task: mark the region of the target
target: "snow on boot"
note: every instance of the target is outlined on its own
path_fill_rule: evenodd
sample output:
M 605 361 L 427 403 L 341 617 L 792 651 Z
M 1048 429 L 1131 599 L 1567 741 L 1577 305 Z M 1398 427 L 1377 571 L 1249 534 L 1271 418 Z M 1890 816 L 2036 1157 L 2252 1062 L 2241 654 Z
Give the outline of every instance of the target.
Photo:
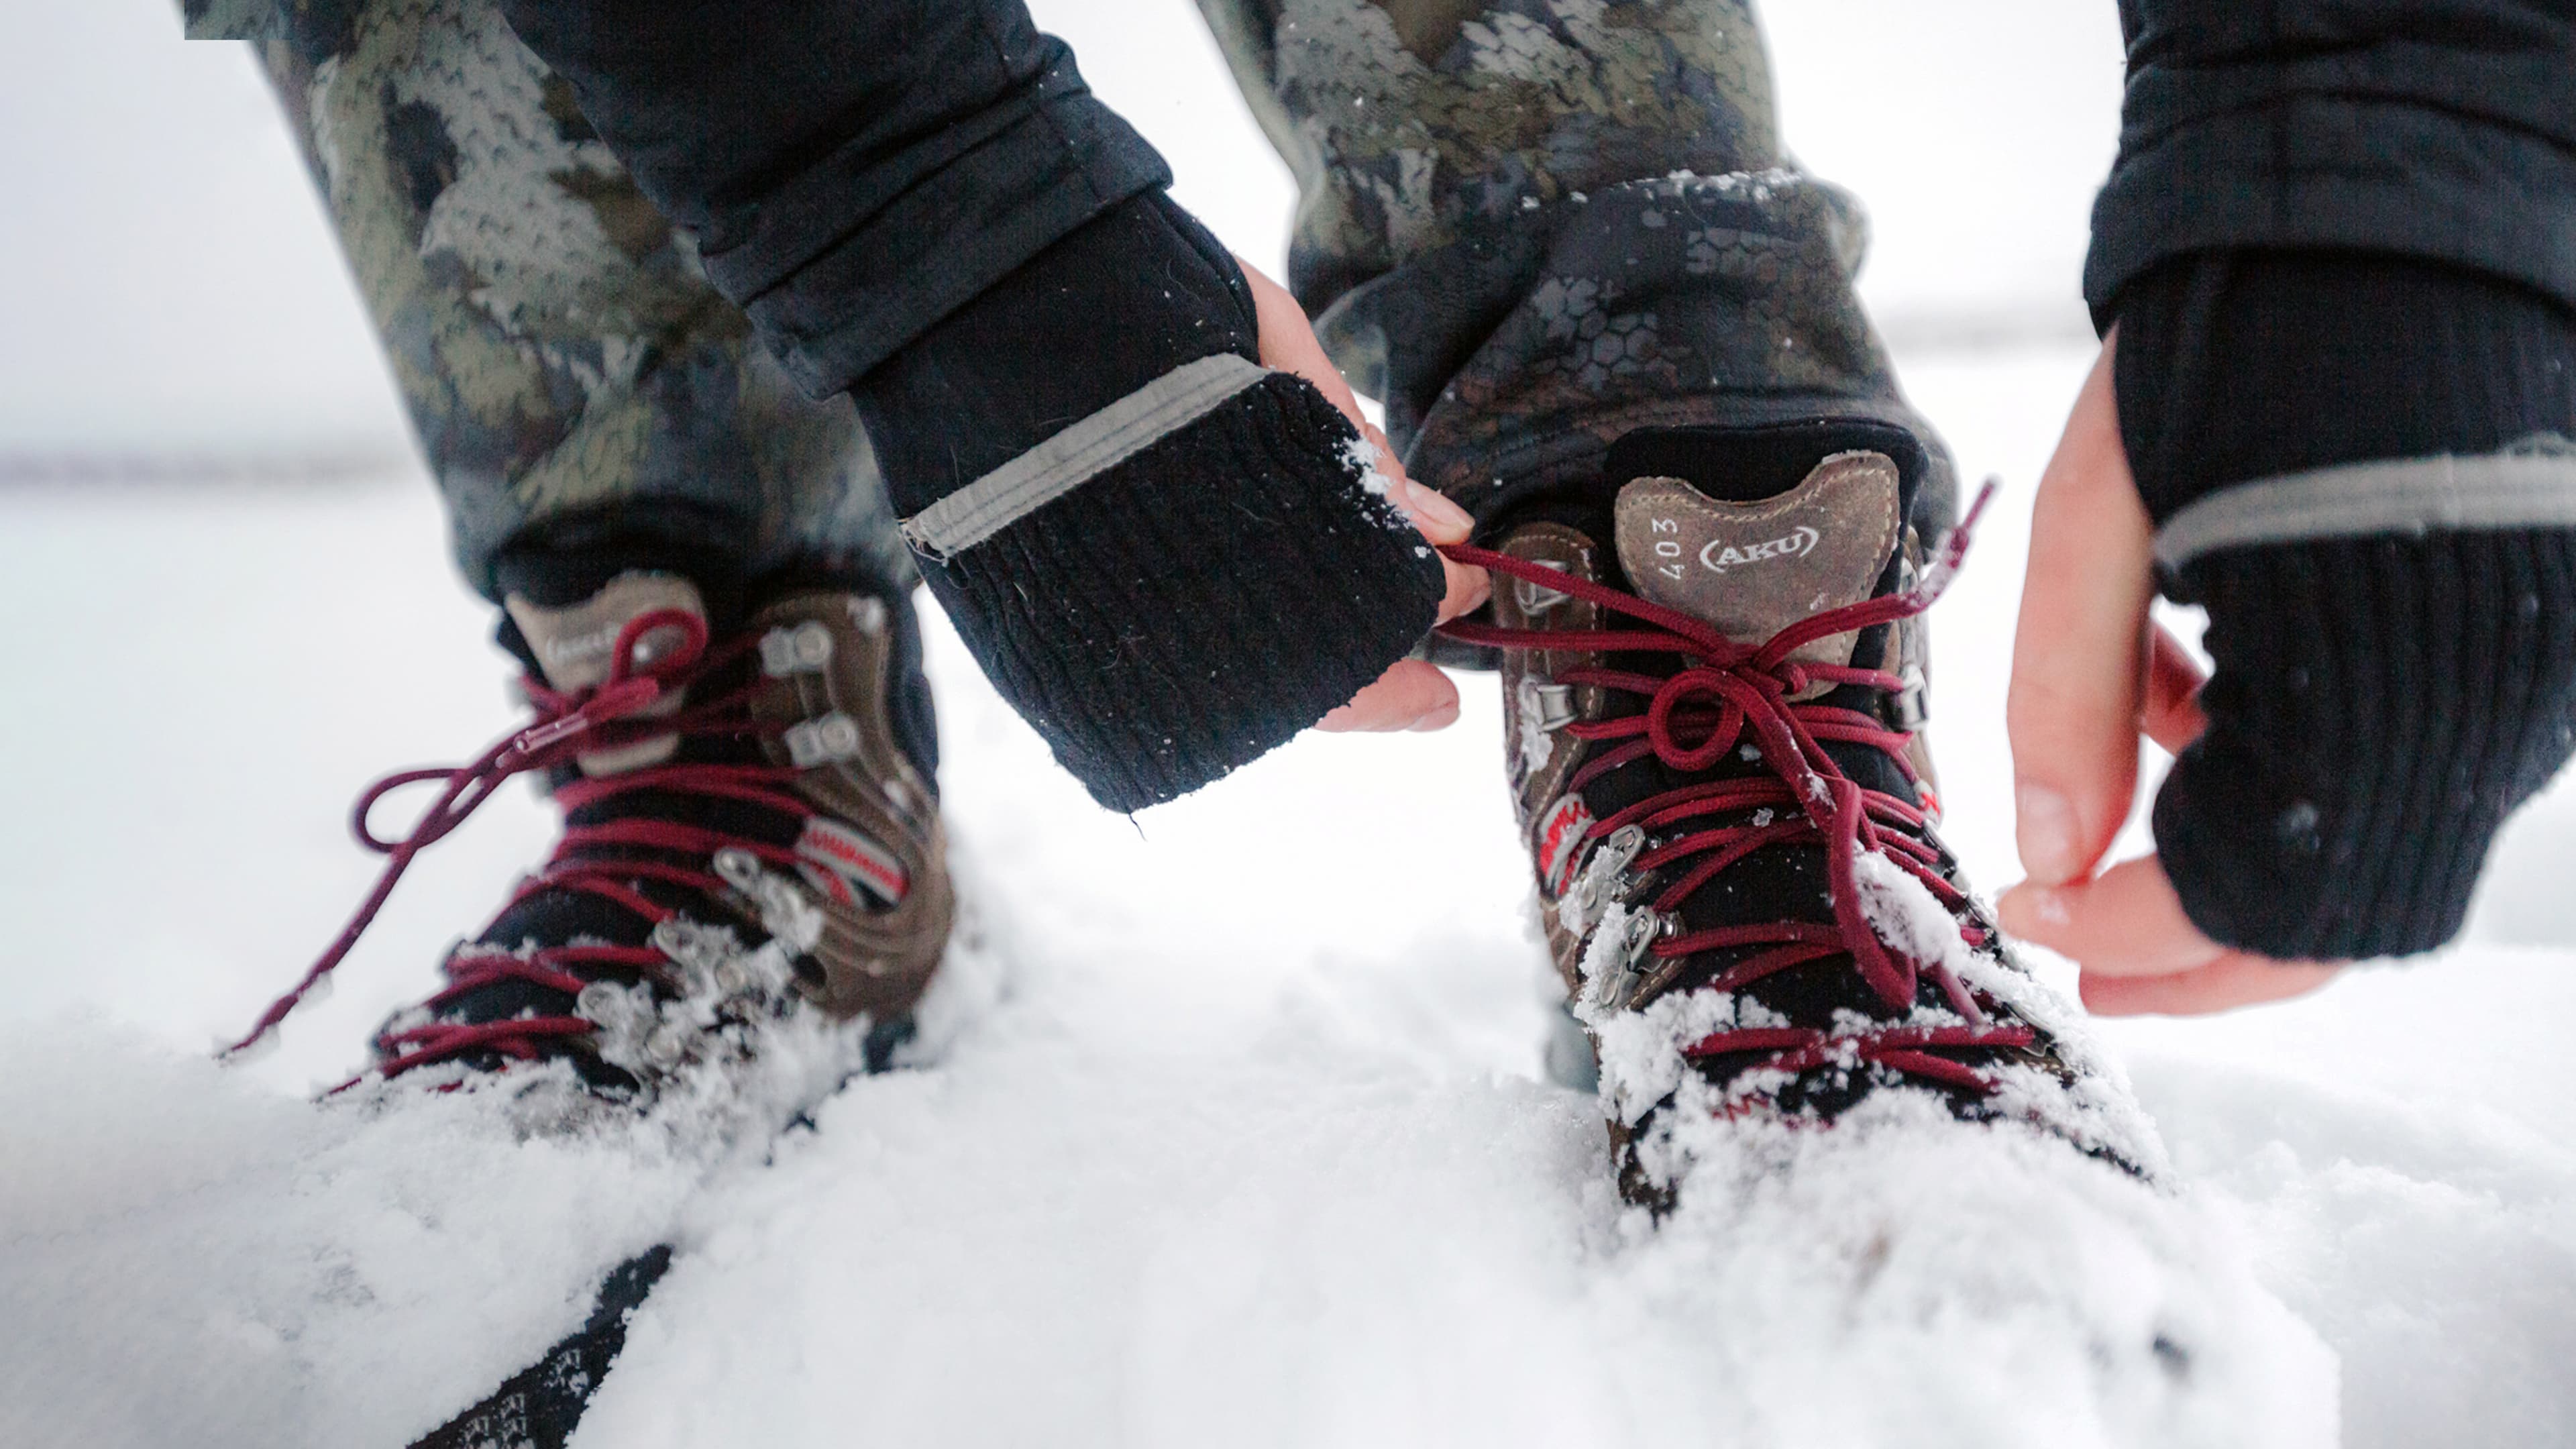
M 1787 491 L 1655 475 L 1624 480 L 1606 509 L 1560 508 L 1506 530 L 1498 548 L 1450 551 L 1495 573 L 1494 623 L 1451 625 L 1453 639 L 1501 649 L 1508 764 L 1555 961 L 1595 1054 L 1624 1196 L 1661 1214 L 1676 1205 L 1706 1135 L 1761 1121 L 1803 1128 L 1838 1122 L 1864 1103 L 1931 1098 L 1957 1119 L 2030 1122 L 2085 1151 L 2137 1169 L 2158 1153 L 2125 1093 L 2056 1028 L 2071 1013 L 2017 965 L 1933 830 L 1940 809 L 1923 746 L 1924 637 L 1918 617 L 1945 585 L 1967 540 L 1964 524 L 1931 560 L 1907 523 L 1912 486 L 1887 454 L 1863 449 L 1827 455 Z
M 955 909 L 929 759 L 927 700 L 908 603 L 867 594 L 810 590 L 775 599 L 719 637 L 698 586 L 672 573 L 626 571 L 577 604 L 550 609 L 513 594 L 503 636 L 530 668 L 522 686 L 537 718 L 466 766 L 392 774 L 362 796 L 355 824 L 363 841 L 391 858 L 375 892 L 303 983 L 272 1007 L 243 1045 L 270 1030 L 345 954 L 417 853 L 447 835 L 511 775 L 539 773 L 567 819 L 560 845 L 479 934 L 446 957 L 444 990 L 391 1018 L 377 1038 L 374 1070 L 351 1084 L 402 1079 L 448 1089 L 500 1079 L 519 1095 L 518 1118 L 536 1130 L 575 1125 L 605 1112 L 651 1112 L 712 1143 L 783 1125 L 854 1072 L 886 1065 L 943 955 Z M 371 809 L 388 790 L 433 780 L 444 789 L 407 837 L 383 841 L 367 825 Z

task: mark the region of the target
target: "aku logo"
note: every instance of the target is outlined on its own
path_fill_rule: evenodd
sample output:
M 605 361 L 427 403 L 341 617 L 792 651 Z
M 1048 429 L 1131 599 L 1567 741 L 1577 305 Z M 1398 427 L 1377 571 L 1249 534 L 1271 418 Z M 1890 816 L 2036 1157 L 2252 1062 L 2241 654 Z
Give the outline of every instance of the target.
M 1723 573 L 1733 566 L 1755 563 L 1777 558 L 1799 557 L 1811 552 L 1820 540 L 1820 533 L 1813 527 L 1801 526 L 1782 537 L 1740 548 L 1725 544 L 1723 540 L 1713 540 L 1701 550 L 1700 559 L 1705 566 L 1716 572 Z

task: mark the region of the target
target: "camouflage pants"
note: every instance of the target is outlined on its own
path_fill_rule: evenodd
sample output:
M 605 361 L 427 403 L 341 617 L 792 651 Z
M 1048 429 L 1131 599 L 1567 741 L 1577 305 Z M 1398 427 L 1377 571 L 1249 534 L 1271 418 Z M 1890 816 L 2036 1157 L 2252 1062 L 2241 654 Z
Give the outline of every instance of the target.
M 1415 473 L 1487 517 L 1519 497 L 1595 467 L 1606 442 L 1631 426 L 1859 416 L 1915 427 L 1850 288 L 1865 231 L 1857 207 L 1782 159 L 1762 42 L 1745 0 L 1200 0 L 1248 95 L 1303 188 L 1290 277 L 1338 363 L 1388 407 L 1390 430 Z M 548 69 L 513 37 L 491 0 L 186 0 L 191 35 L 254 39 L 301 138 L 449 509 L 460 567 L 487 594 L 497 551 L 552 526 L 626 512 L 744 557 L 755 570 L 816 567 L 895 579 L 909 574 L 864 436 L 846 399 L 805 400 L 704 277 L 690 243 L 643 198 Z M 1929 506 L 1948 508 L 1946 479 L 1935 479 Z
M 562 83 L 519 43 L 487 0 L 189 0 L 190 33 L 254 39 L 301 141 L 449 512 L 456 556 L 470 583 L 490 595 L 494 555 L 533 528 L 649 503 L 657 523 L 766 567 L 815 564 L 882 577 L 908 568 L 851 403 L 807 401 L 700 272 L 689 239 L 666 223 L 587 127 Z
M 1338 365 L 1388 409 L 1388 428 L 1412 473 L 1486 519 L 1566 479 L 1591 477 L 1610 441 L 1635 426 L 1756 424 L 1819 417 L 1870 419 L 1909 428 L 1931 446 L 1917 522 L 1938 527 L 1956 504 L 1947 456 L 1906 404 L 1852 288 L 1867 236 L 1864 216 L 1849 196 L 1795 170 L 1781 148 L 1768 61 L 1749 0 L 1200 0 L 1257 114 L 1302 188 L 1289 280 Z

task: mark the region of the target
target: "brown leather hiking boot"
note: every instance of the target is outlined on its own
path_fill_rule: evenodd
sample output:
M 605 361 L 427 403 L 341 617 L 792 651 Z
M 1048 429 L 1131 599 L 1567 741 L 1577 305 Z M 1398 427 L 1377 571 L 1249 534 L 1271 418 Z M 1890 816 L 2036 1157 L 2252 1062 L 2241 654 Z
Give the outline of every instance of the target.
M 1963 526 L 1931 561 L 1907 524 L 1910 489 L 1891 457 L 1865 449 L 1826 456 L 1786 491 L 1640 476 L 1619 484 L 1606 509 L 1565 508 L 1505 530 L 1498 548 L 1451 551 L 1495 573 L 1494 623 L 1449 626 L 1456 641 L 1502 649 L 1507 761 L 1554 958 L 1595 1055 L 1624 1195 L 1659 1212 L 1672 1207 L 1704 1133 L 1751 1121 L 1813 1126 L 1839 1122 L 1866 1103 L 1935 1100 L 1954 1118 L 2034 1121 L 2085 1149 L 2125 1163 L 2144 1160 L 2121 1141 L 2134 1117 L 2046 1024 L 2067 1010 L 2014 962 L 1933 829 L 1939 810 L 1923 745 L 1924 640 L 1918 617 L 1945 585 L 1967 540 Z
M 445 989 L 389 1021 L 377 1039 L 375 1077 L 421 1073 L 449 1086 L 520 1063 L 565 1061 L 585 1096 L 644 1107 L 686 1081 L 703 1090 L 772 1056 L 804 1058 L 798 1108 L 854 1069 L 883 1067 L 940 963 L 956 911 L 935 792 L 917 634 L 904 599 L 815 590 L 776 598 L 717 638 L 699 588 L 671 573 L 626 572 L 578 603 L 551 609 L 513 595 L 504 637 L 532 668 L 522 684 L 537 718 L 463 768 L 406 771 L 379 782 L 360 801 L 360 838 L 391 858 L 379 885 L 332 948 L 244 1041 L 255 1041 L 342 959 L 416 853 L 448 834 L 509 776 L 538 771 L 567 818 L 560 845 L 476 938 L 448 955 Z M 368 832 L 368 810 L 391 788 L 443 780 L 443 793 L 406 838 L 383 842 Z

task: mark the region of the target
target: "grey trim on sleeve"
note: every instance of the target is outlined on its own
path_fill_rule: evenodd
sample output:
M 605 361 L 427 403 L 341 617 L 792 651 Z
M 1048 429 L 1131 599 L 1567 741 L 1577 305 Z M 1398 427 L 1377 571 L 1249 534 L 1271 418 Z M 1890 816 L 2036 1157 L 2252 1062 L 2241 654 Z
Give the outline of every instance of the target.
M 2553 438 L 2555 445 L 2520 445 L 2499 453 L 2380 461 L 2326 468 L 2238 484 L 2205 496 L 2173 515 L 2156 533 L 2156 559 L 2169 571 L 2216 550 L 2326 538 L 2346 538 L 2385 534 L 2420 535 L 2433 530 L 2476 530 L 2576 526 L 2576 452 Z
M 1187 363 L 1055 434 L 1041 444 L 901 522 L 902 534 L 915 551 L 933 558 L 949 558 L 966 551 L 1025 516 L 1192 423 L 1271 374 L 1268 369 L 1228 352 Z

